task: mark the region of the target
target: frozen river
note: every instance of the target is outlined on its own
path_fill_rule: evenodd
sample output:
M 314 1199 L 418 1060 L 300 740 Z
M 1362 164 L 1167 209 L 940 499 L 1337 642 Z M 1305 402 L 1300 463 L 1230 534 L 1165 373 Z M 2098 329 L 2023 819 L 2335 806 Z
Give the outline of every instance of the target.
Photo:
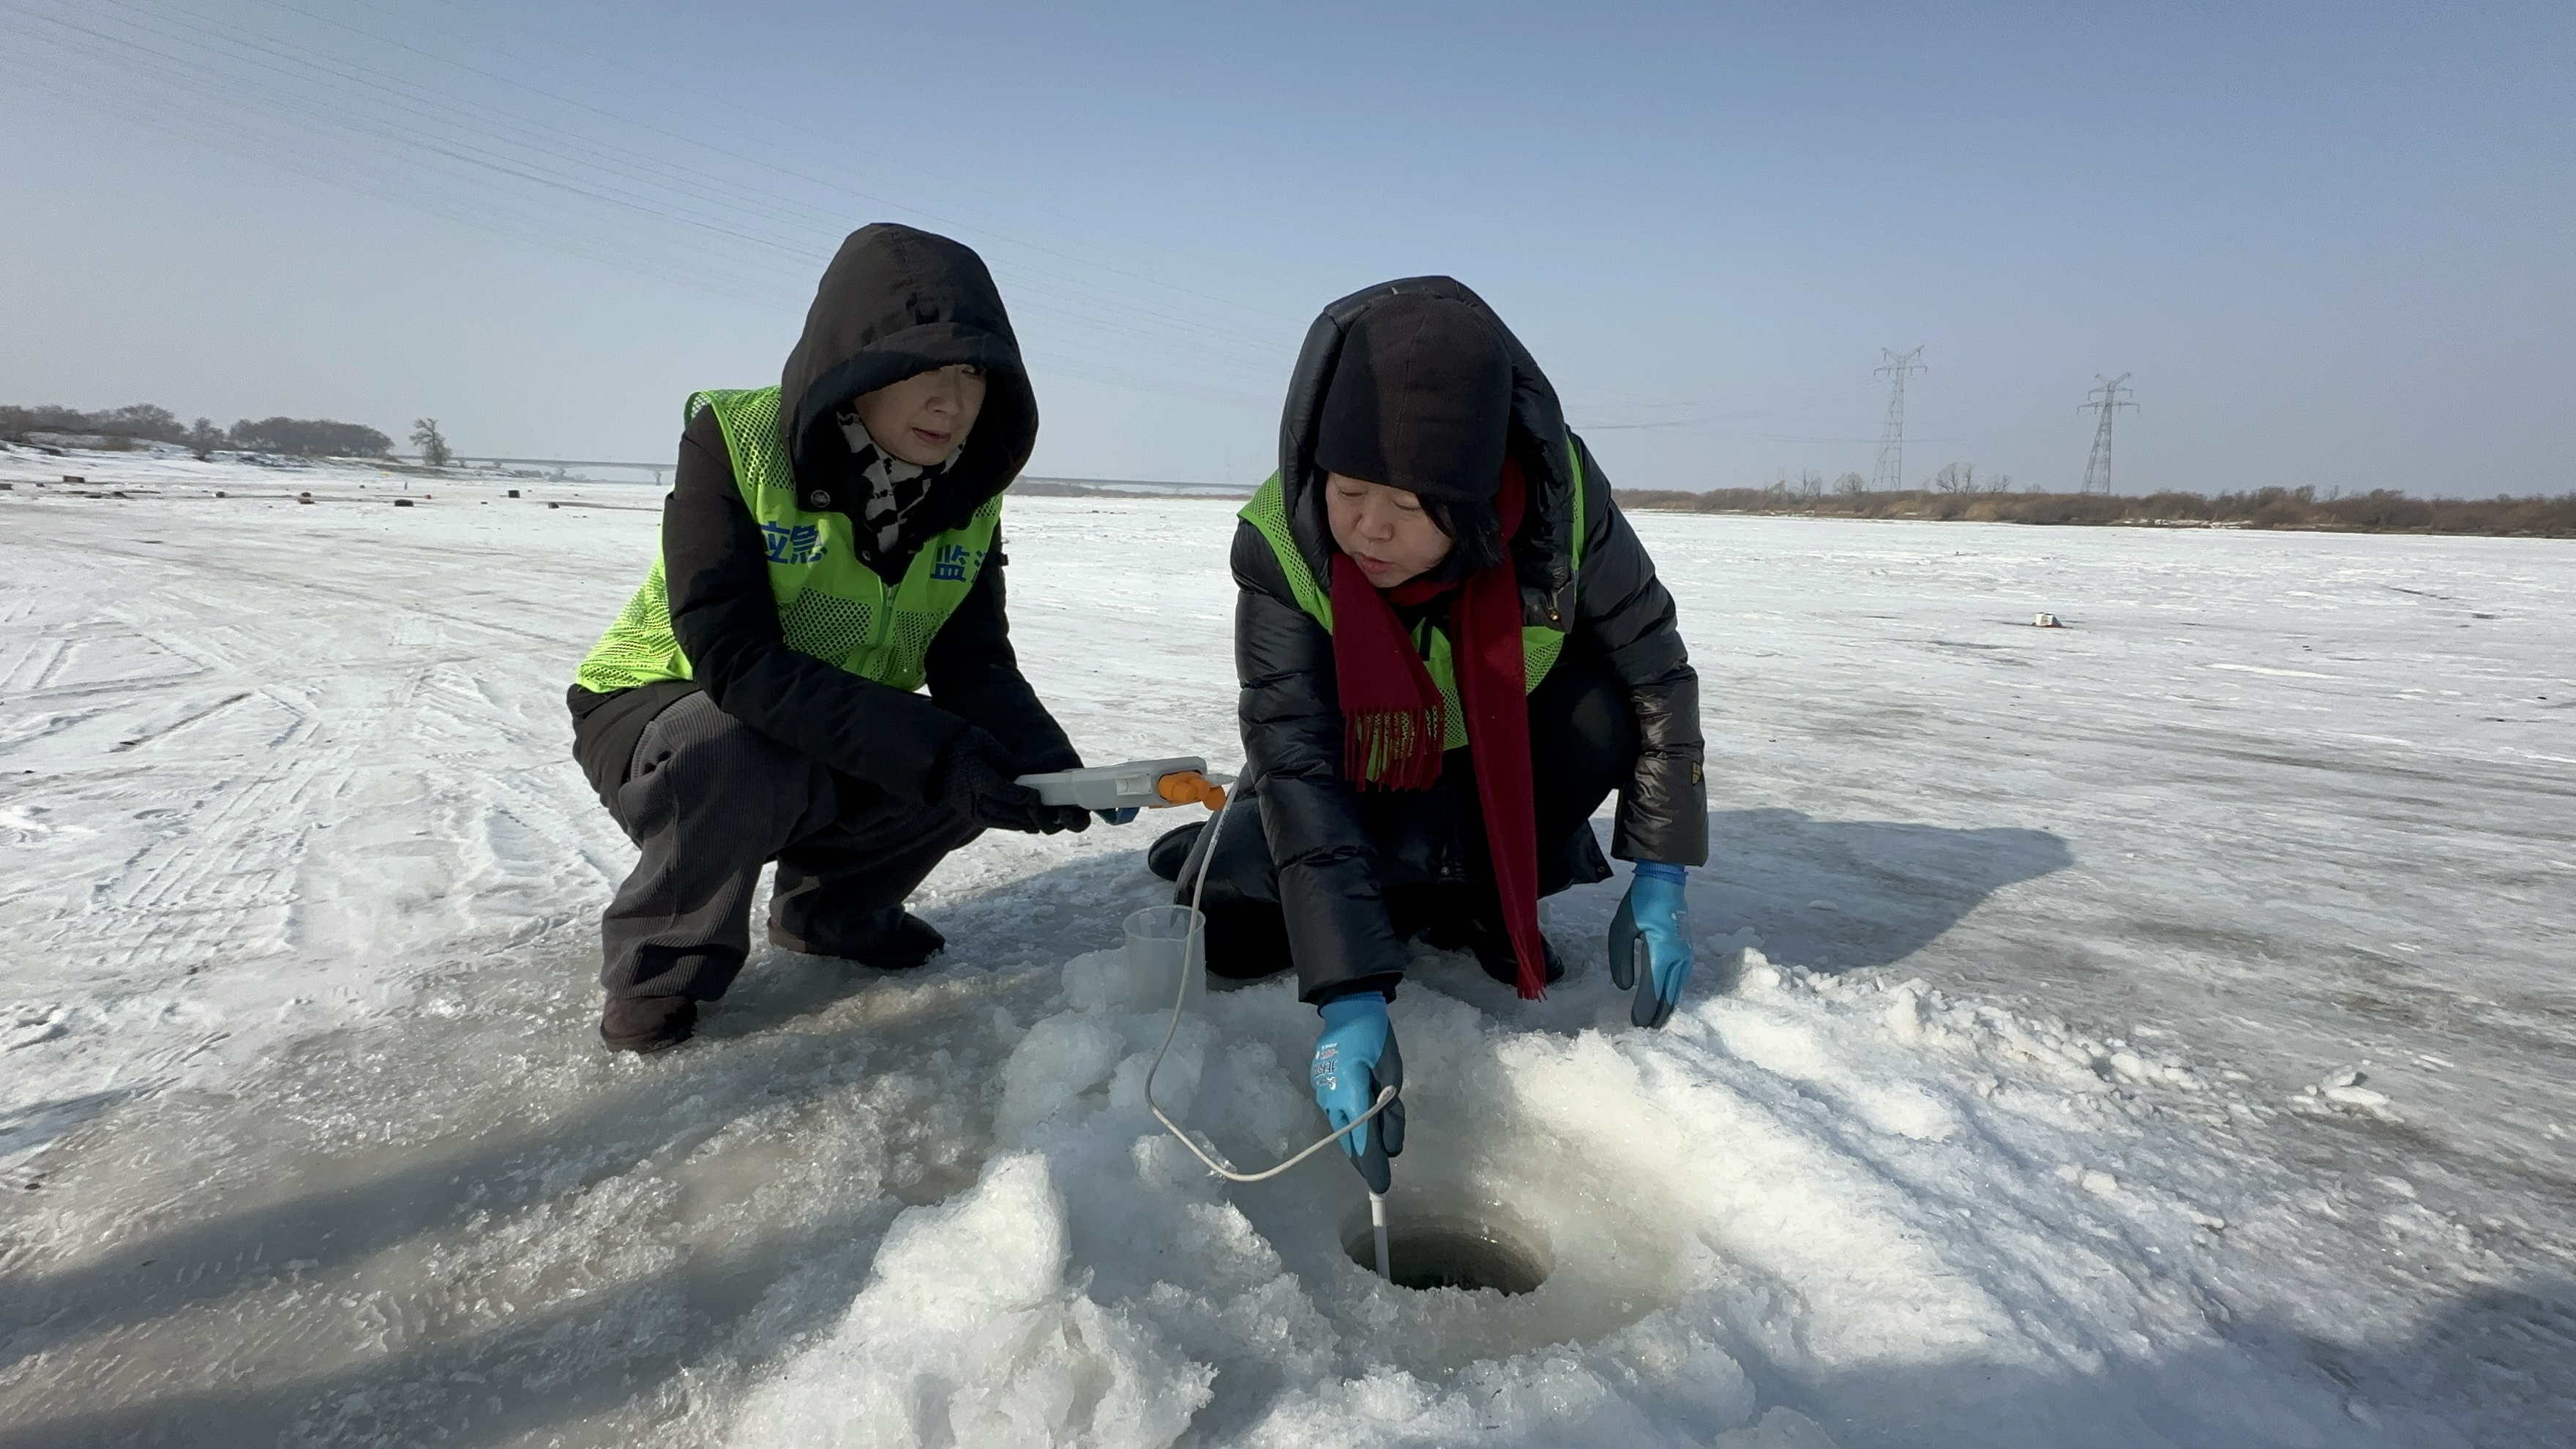
M 1397 1172 L 1399 1204 L 1501 1224 L 1553 1270 L 1525 1297 L 1395 1290 L 1342 1256 L 1358 1182 L 1321 1159 L 1271 1186 L 1222 1190 L 1155 1131 L 1136 1089 L 1160 1023 L 1110 957 L 1120 915 L 1165 890 L 1139 868 L 1150 827 L 978 842 L 934 874 L 915 906 L 949 932 L 948 956 L 904 977 L 763 953 L 685 1051 L 613 1061 L 596 1047 L 593 918 L 632 855 L 567 758 L 563 683 L 650 558 L 658 514 L 649 488 L 413 481 L 362 471 L 82 459 L 113 497 L 72 497 L 24 452 L 1 455 L 0 821 L 0 1443 L 989 1444 L 2533 1445 L 2576 1438 L 2576 546 L 2558 542 L 1639 515 L 1705 680 L 1714 854 L 1691 884 L 1706 971 L 1669 1031 L 1635 1033 L 1598 964 L 1616 881 L 1553 900 L 1544 919 L 1577 971 L 1545 1004 L 1518 1004 L 1462 959 L 1426 952 L 1396 1007 L 1416 1136 Z M 1090 759 L 1238 753 L 1223 503 L 1037 498 L 1011 504 L 1012 614 L 1025 668 Z M 1273 985 L 1214 997 L 1174 1050 L 1189 1118 L 1245 1163 L 1317 1130 L 1301 1077 L 1313 1016 Z

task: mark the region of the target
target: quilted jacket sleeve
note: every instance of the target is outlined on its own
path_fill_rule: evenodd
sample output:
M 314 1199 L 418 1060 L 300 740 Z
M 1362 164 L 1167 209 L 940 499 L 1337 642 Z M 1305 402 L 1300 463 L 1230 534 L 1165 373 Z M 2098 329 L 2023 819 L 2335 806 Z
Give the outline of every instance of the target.
M 1585 446 L 1582 461 L 1586 482 L 1586 545 L 1578 578 L 1574 644 L 1600 659 L 1628 693 L 1641 739 L 1641 752 L 1617 808 L 1612 853 L 1622 859 L 1700 866 L 1707 859 L 1707 811 L 1697 678 L 1678 628 L 1674 601 L 1657 576 L 1655 565 L 1612 497 L 1612 489 Z

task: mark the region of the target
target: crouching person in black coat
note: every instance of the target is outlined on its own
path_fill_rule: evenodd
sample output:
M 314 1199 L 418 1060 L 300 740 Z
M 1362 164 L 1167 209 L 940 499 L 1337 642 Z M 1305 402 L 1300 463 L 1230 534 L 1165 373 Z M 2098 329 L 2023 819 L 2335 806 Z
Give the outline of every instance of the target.
M 642 857 L 605 913 L 602 1038 L 608 1047 L 649 1052 L 686 1039 L 700 1003 L 721 997 L 747 956 L 749 904 L 763 864 L 777 861 L 768 934 L 780 946 L 891 969 L 921 964 L 944 939 L 901 904 L 942 857 L 989 827 L 1045 833 L 1086 826 L 1084 811 L 1042 805 L 1014 776 L 1080 766 L 1079 756 L 1019 672 L 1007 632 L 999 526 L 1003 492 L 1030 455 L 1038 426 L 1034 400 L 1004 307 L 980 257 L 949 239 L 883 223 L 851 234 L 827 269 L 779 386 L 692 396 L 657 558 L 644 583 L 581 666 L 569 696 L 577 760 Z
M 1537 364 L 1478 296 L 1452 279 L 1432 277 L 1382 284 L 1333 304 L 1311 328 L 1285 403 L 1279 470 L 1244 511 L 1231 556 L 1240 590 L 1236 634 L 1247 783 L 1214 838 L 1192 826 L 1157 841 L 1151 863 L 1189 888 L 1205 856 L 1208 970 L 1244 979 L 1292 969 L 1323 1020 L 1311 1074 L 1318 1101 L 1337 1129 L 1359 1119 L 1402 1072 L 1385 1008 L 1404 972 L 1406 936 L 1472 950 L 1487 973 L 1534 998 L 1565 970 L 1536 924 L 1539 897 L 1611 875 L 1588 821 L 1613 790 L 1620 794 L 1612 853 L 1637 864 L 1609 944 L 1614 978 L 1637 989 L 1633 1020 L 1659 1027 L 1677 1003 L 1692 960 L 1682 882 L 1707 853 L 1697 688 L 1667 591 Z M 1345 1147 L 1377 1191 L 1402 1144 L 1400 1104 L 1344 1136 Z

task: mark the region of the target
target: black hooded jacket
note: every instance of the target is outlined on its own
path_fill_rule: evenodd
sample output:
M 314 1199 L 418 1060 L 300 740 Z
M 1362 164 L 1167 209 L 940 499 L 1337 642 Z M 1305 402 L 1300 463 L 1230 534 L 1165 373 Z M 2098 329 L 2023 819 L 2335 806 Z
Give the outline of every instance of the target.
M 1007 632 L 1003 553 L 996 541 L 965 601 L 931 641 L 926 658 L 928 697 L 873 682 L 787 647 L 769 580 L 765 544 L 741 494 L 713 411 L 703 408 L 687 423 L 663 520 L 662 545 L 672 624 L 695 678 L 601 695 L 573 687 L 577 758 L 604 799 L 614 795 L 645 722 L 678 697 L 701 687 L 725 712 L 847 775 L 900 797 L 923 798 L 936 789 L 932 769 L 946 745 L 970 723 L 995 735 L 1029 772 L 1074 767 L 1079 757 L 1019 672 Z M 982 369 L 988 393 L 961 455 L 909 514 L 895 552 L 880 556 L 868 529 L 856 527 L 861 559 L 892 585 L 930 535 L 961 524 L 1016 477 L 1033 447 L 1038 421 L 1034 399 L 999 292 L 975 252 L 946 238 L 891 223 L 851 233 L 827 269 L 782 379 L 780 418 L 804 508 L 860 515 L 868 496 L 834 415 L 849 399 L 937 367 L 967 363 Z
M 1334 303 L 1312 324 L 1293 377 L 1282 421 L 1279 466 L 1291 533 L 1312 577 L 1329 590 L 1332 552 L 1323 471 L 1313 461 L 1317 420 L 1348 329 L 1372 306 L 1402 292 L 1454 298 L 1482 311 L 1508 345 L 1514 377 L 1509 447 L 1529 487 L 1526 518 L 1509 551 L 1522 592 L 1524 624 L 1567 633 L 1566 658 L 1596 666 L 1625 690 L 1642 748 L 1618 803 L 1613 851 L 1619 857 L 1697 866 L 1706 860 L 1707 826 L 1697 679 L 1676 626 L 1675 606 L 1587 447 L 1565 427 L 1556 394 L 1529 354 L 1474 292 L 1450 278 L 1428 277 L 1381 284 Z M 1299 607 L 1267 539 L 1247 521 L 1238 528 L 1231 561 L 1240 588 L 1236 632 L 1242 731 L 1304 998 L 1320 1001 L 1344 983 L 1401 975 L 1404 959 L 1381 895 L 1388 878 L 1448 877 L 1470 853 L 1436 844 L 1458 828 L 1460 791 L 1438 787 L 1416 794 L 1372 793 L 1365 804 L 1343 774 L 1343 727 L 1330 635 Z M 1578 841 L 1540 842 L 1543 889 L 1606 874 L 1587 829 Z M 1573 561 L 1574 493 L 1568 443 L 1581 454 L 1585 485 L 1584 547 L 1579 574 Z M 1426 841 L 1439 860 L 1383 860 L 1382 851 L 1421 852 Z

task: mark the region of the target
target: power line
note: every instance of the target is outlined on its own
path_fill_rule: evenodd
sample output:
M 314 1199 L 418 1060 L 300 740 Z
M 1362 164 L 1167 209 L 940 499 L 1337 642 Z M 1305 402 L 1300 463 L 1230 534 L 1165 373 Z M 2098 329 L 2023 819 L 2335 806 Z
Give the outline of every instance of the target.
M 1881 349 L 1887 361 L 1872 374 L 1888 374 L 1891 382 L 1891 392 L 1878 455 L 1874 488 L 1886 491 L 1901 491 L 1905 485 L 1902 459 L 1905 386 L 1909 375 L 1929 370 L 1917 360 L 1924 348 L 1919 345 L 1901 356 L 1890 349 Z
M 749 142 L 748 150 L 727 150 L 702 139 L 665 131 L 674 139 L 797 179 L 913 213 L 941 226 L 975 230 L 1018 247 L 1055 256 L 1067 262 L 1303 327 L 1311 319 L 1303 312 L 1289 312 L 1181 285 L 1170 275 L 1146 275 L 1066 252 L 1003 229 L 1019 213 L 1042 215 L 1098 234 L 1128 249 L 1148 249 L 1179 261 L 1197 264 L 1197 255 L 1164 245 L 1145 235 L 1103 231 L 1082 219 L 1016 198 L 983 193 L 991 203 L 1012 207 L 1009 215 L 952 198 L 936 203 L 948 211 L 982 214 L 986 222 L 954 218 L 916 205 L 856 191 L 808 171 L 778 165 L 770 157 L 802 135 L 805 125 L 743 103 L 738 95 L 695 88 L 677 80 L 636 69 L 594 51 L 568 45 L 505 14 L 477 14 L 480 23 L 512 31 L 560 51 L 589 66 L 619 71 L 649 87 L 688 95 L 775 128 L 758 132 L 718 126 Z M 508 85 L 524 87 L 524 83 L 278 0 L 271 0 L 277 9 L 337 26 L 349 33 Z M 395 10 L 363 0 L 351 2 L 395 22 L 423 23 L 420 4 L 412 3 Z M 539 90 L 534 93 L 623 122 L 630 118 L 569 96 Z M 815 162 L 826 170 L 846 170 L 855 158 L 835 152 L 832 160 Z M 450 38 L 463 43 L 480 43 L 458 32 L 446 31 Z M 907 170 L 907 181 L 916 187 L 928 178 Z M 942 177 L 952 187 L 956 178 Z
M 2113 419 L 2121 408 L 2136 409 L 2138 405 L 2126 399 L 2128 378 L 2133 374 L 2124 373 L 2115 379 L 2106 379 L 2097 373 L 2097 387 L 2088 394 L 2089 400 L 2078 411 L 2096 411 L 2099 415 L 2098 427 L 2080 490 L 2085 493 L 2112 491 L 2112 461 Z
M 619 115 L 567 90 L 570 73 L 540 85 L 439 58 L 400 40 L 335 23 L 334 30 L 404 52 L 392 70 L 211 16 L 119 0 L 67 15 L 0 0 L 0 28 L 82 62 L 148 79 L 83 86 L 22 52 L 0 66 L 37 86 L 118 113 L 322 182 L 711 293 L 792 303 L 846 226 L 846 200 L 920 215 L 919 208 L 862 192 L 821 172 L 777 165 L 754 149 L 689 136 L 687 118 L 665 104 L 663 124 Z M 1269 308 L 1135 273 L 1014 235 L 994 263 L 1023 315 L 1039 322 L 1023 345 L 1066 371 L 1148 391 L 1240 401 L 1266 393 L 1278 343 Z M 456 65 L 464 85 L 426 84 L 424 64 Z M 1177 350 L 1202 359 L 1185 378 L 1156 362 Z M 232 111 L 253 121 L 210 124 L 207 111 Z M 1211 314 L 1210 301 L 1238 310 L 1236 318 Z

